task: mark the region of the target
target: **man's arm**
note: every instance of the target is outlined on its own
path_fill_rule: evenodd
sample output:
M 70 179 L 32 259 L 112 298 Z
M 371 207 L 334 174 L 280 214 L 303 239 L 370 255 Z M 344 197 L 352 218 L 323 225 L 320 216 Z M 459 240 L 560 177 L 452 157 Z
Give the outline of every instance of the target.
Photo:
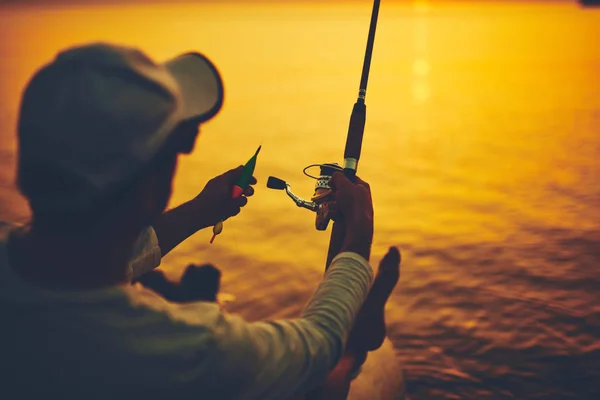
M 131 281 L 139 278 L 146 273 L 151 271 L 159 266 L 161 262 L 161 258 L 182 242 L 199 230 L 203 229 L 209 226 L 208 218 L 202 217 L 205 215 L 198 204 L 196 199 L 194 199 L 166 212 L 159 216 L 153 225 L 145 229 L 140 235 L 135 245 L 134 250 L 129 263 L 130 267 L 129 275 Z
M 162 214 L 153 225 L 163 256 L 199 230 L 215 225 L 218 221 L 237 215 L 248 202 L 247 198 L 253 195 L 255 190 L 251 187 L 257 183 L 255 176 L 251 178 L 249 187 L 244 190 L 243 196 L 233 199 L 231 196 L 233 185 L 243 171 L 243 166 L 240 166 L 210 180 L 198 196 L 183 204 Z
M 217 338 L 217 346 L 221 355 L 221 361 L 215 367 L 216 379 L 232 384 L 246 382 L 240 386 L 239 398 L 258 399 L 283 399 L 304 394 L 322 382 L 341 357 L 351 329 L 360 308 L 367 296 L 373 280 L 373 270 L 364 258 L 354 253 L 343 253 L 336 257 L 316 291 L 305 308 L 300 319 L 266 322 L 246 323 L 240 319 L 229 317 L 213 328 Z
M 129 263 L 130 269 L 129 274 L 130 280 L 134 280 L 151 271 L 159 266 L 161 262 L 161 258 L 182 242 L 199 230 L 210 226 L 202 216 L 203 214 L 194 200 L 192 200 L 162 214 L 153 225 L 146 228 L 140 235 L 136 243 Z
M 231 197 L 231 188 L 243 169 L 242 165 L 210 180 L 198 196 L 183 204 L 160 215 L 153 225 L 144 230 L 138 239 L 131 257 L 129 276 L 131 281 L 136 279 L 160 265 L 161 258 L 185 240 L 201 229 L 215 225 L 218 221 L 237 215 L 248 202 L 248 198 L 254 194 L 254 190 L 252 186 L 256 184 L 256 178 L 251 178 L 249 187 L 245 189 L 243 196 L 233 199 Z
M 134 280 L 149 272 L 160 265 L 161 258 L 182 242 L 199 230 L 209 227 L 208 218 L 203 217 L 203 213 L 195 198 L 173 209 L 167 211 L 157 218 L 154 224 L 145 229 L 140 235 L 136 243 L 130 262 L 130 280 Z
M 156 234 L 161 252 L 163 256 L 170 252 L 173 249 L 196 232 L 209 226 L 208 219 L 203 217 L 203 212 L 194 199 L 187 202 L 173 209 L 164 212 L 153 224 L 153 228 Z

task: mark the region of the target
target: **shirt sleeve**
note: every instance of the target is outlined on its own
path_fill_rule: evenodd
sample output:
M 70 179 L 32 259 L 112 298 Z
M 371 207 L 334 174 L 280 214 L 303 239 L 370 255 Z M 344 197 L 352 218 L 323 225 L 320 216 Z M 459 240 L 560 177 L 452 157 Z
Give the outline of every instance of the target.
M 216 371 L 227 376 L 226 381 L 238 382 L 240 391 L 235 398 L 246 399 L 283 399 L 304 394 L 322 382 L 329 371 L 336 365 L 342 354 L 355 319 L 370 289 L 373 279 L 372 268 L 365 259 L 354 253 L 342 253 L 334 259 L 324 278 L 307 304 L 300 319 L 248 323 L 237 317 L 225 315 L 215 327 L 216 341 L 221 356 Z
M 153 227 L 150 226 L 141 233 L 136 242 L 129 262 L 128 275 L 130 281 L 137 279 L 148 272 L 159 266 L 161 262 L 162 254 L 155 231 L 154 231 Z

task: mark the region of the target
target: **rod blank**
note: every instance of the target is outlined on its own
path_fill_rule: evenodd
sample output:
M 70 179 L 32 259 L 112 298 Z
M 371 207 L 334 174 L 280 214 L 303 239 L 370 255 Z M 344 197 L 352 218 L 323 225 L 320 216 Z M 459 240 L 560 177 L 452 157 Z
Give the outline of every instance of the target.
M 366 92 L 369 75 L 370 68 L 373 49 L 376 30 L 380 5 L 380 0 L 375 0 L 373 6 L 369 31 L 366 50 L 360 84 L 359 89 L 359 99 L 364 99 Z

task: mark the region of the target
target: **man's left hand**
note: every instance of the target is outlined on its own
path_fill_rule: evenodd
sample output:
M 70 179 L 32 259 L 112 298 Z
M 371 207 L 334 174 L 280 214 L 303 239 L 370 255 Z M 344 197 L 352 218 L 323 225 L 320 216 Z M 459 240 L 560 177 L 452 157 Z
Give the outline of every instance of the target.
M 197 197 L 192 200 L 199 213 L 198 216 L 202 221 L 204 227 L 212 226 L 221 220 L 225 220 L 240 213 L 242 207 L 246 205 L 250 196 L 254 195 L 254 188 L 251 186 L 245 188 L 243 195 L 234 199 L 231 197 L 234 184 L 240 177 L 243 171 L 243 166 L 240 166 L 210 180 Z M 250 181 L 250 185 L 255 185 L 258 181 L 253 176 Z

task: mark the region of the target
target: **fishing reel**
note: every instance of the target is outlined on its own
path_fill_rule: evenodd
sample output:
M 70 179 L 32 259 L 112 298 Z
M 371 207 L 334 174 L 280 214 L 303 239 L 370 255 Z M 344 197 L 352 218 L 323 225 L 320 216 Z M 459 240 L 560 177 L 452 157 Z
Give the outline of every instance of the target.
M 316 229 L 322 231 L 326 230 L 331 219 L 335 221 L 338 211 L 334 196 L 333 191 L 329 183 L 332 176 L 336 171 L 343 171 L 342 167 L 336 163 L 329 163 L 325 164 L 312 164 L 303 169 L 303 173 L 307 176 L 317 181 L 315 185 L 314 193 L 309 202 L 299 197 L 292 192 L 288 183 L 281 179 L 271 176 L 267 179 L 267 188 L 278 190 L 284 190 L 297 206 L 316 212 Z M 312 168 L 320 167 L 320 174 L 317 176 L 311 175 L 308 171 Z

